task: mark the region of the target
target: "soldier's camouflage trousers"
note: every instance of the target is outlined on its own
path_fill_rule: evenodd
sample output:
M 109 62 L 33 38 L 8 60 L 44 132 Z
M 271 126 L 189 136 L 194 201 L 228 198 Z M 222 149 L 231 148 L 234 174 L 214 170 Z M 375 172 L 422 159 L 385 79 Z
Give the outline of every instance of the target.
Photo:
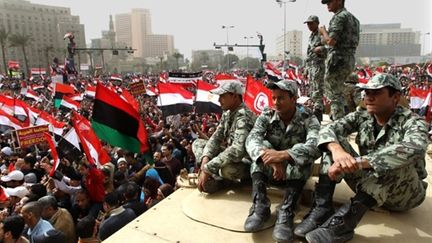
M 306 165 L 302 166 L 296 165 L 292 165 L 286 162 L 284 162 L 284 166 L 286 173 L 286 180 L 301 180 L 306 181 L 311 175 L 312 169 L 312 165 Z M 269 166 L 265 166 L 262 161 L 257 161 L 259 162 L 253 162 L 250 169 L 251 175 L 256 172 L 260 172 L 265 174 L 270 181 L 272 181 L 273 175 L 273 169 Z M 270 143 L 266 142 L 265 141 L 265 146 L 268 148 L 273 148 L 273 147 Z
M 317 64 L 310 67 L 309 68 L 308 73 L 312 88 L 310 97 L 314 103 L 313 109 L 314 107 L 315 111 L 317 109 L 323 111 L 324 109 L 323 101 L 324 91 L 324 81 L 325 65 L 323 64 L 321 65 Z
M 426 194 L 427 183 L 421 180 L 420 179 L 414 165 L 405 166 L 405 167 L 388 171 L 385 175 L 377 176 L 373 170 L 359 170 L 351 174 L 346 174 L 340 177 L 339 181 L 343 178 L 352 190 L 356 192 L 360 190 L 372 196 L 377 202 L 377 206 L 382 206 L 388 210 L 397 211 L 405 211 L 413 208 L 419 205 L 424 201 Z M 333 162 L 332 159 L 331 154 L 325 152 L 320 167 L 320 174 L 327 174 L 330 167 Z M 340 142 L 341 146 L 354 157 L 359 156 L 350 145 L 346 142 Z
M 331 113 L 333 120 L 336 120 L 343 117 L 345 114 L 344 108 L 345 104 L 343 93 L 344 89 L 344 83 L 352 72 L 354 67 L 355 61 L 354 57 L 349 56 L 339 57 L 338 61 L 333 61 L 338 63 L 332 68 L 332 58 L 328 57 L 326 61 L 326 70 L 324 80 L 324 93 L 327 98 L 330 102 Z M 334 59 L 338 58 L 333 58 Z
M 225 163 L 219 168 L 219 176 L 225 179 L 234 181 L 235 180 L 245 179 L 250 177 L 250 167 L 251 161 L 247 160 L 246 158 L 241 161 L 236 161 Z M 201 161 L 199 161 L 202 155 L 204 147 L 205 147 L 207 140 L 203 139 L 196 139 L 192 145 L 192 150 L 195 156 L 198 165 L 200 166 Z

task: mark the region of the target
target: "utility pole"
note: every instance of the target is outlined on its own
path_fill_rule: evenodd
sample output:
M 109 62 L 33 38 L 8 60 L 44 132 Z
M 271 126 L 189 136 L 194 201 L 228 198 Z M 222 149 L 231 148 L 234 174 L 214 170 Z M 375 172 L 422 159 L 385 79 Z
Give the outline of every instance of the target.
M 230 49 L 229 44 L 229 29 L 236 27 L 234 26 L 227 26 L 223 25 L 222 28 L 222 29 L 226 29 L 226 36 L 227 42 L 226 40 L 227 50 L 227 71 L 229 71 L 230 67 L 230 58 L 229 53 Z

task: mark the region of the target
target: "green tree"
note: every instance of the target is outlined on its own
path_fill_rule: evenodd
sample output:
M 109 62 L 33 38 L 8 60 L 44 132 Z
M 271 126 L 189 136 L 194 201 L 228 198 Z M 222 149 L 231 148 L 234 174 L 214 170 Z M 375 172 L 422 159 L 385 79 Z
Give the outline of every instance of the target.
M 241 59 L 238 66 L 245 69 L 248 68 L 250 70 L 254 70 L 259 69 L 261 65 L 260 64 L 260 60 L 257 58 L 248 57 Z
M 210 58 L 207 52 L 200 52 L 200 54 L 196 56 L 194 56 L 191 66 L 192 70 L 197 71 L 201 70 L 202 66 L 205 65 L 209 68 L 210 68 L 210 62 L 209 64 Z
M 230 70 L 232 68 L 238 63 L 239 59 L 236 55 L 232 54 L 228 54 L 224 56 L 224 61 L 223 65 L 224 65 L 226 70 Z
M 30 71 L 29 69 L 27 56 L 26 52 L 26 48 L 30 43 L 32 40 L 31 36 L 30 35 L 20 34 L 14 34 L 9 37 L 9 41 L 12 48 L 13 47 L 21 48 L 22 54 L 23 52 L 25 66 L 26 74 L 29 75 Z
M 7 70 L 6 57 L 5 50 L 5 46 L 6 46 L 9 34 L 9 32 L 4 29 L 0 29 L 0 45 L 2 53 L 2 57 L 3 65 L 5 73 L 6 74 L 8 74 Z M 1 73 L 1 69 L 0 71 Z

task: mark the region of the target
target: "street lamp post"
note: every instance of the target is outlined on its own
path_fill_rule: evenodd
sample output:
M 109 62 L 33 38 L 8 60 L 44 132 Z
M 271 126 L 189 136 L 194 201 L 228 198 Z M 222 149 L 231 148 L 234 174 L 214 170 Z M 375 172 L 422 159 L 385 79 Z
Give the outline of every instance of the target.
M 222 29 L 226 29 L 226 33 L 227 43 L 225 44 L 229 45 L 229 29 L 236 27 L 234 26 L 227 26 L 223 25 L 222 28 Z M 228 45 L 227 50 L 227 71 L 229 71 L 230 64 L 230 60 L 229 51 L 230 49 Z
M 289 2 L 296 2 L 296 0 L 285 0 L 287 1 L 281 0 L 276 0 L 280 7 L 284 6 L 284 19 L 283 36 L 284 42 L 283 59 L 284 67 L 285 69 L 286 55 L 286 3 Z
M 246 39 L 246 45 L 247 43 L 246 52 L 247 52 L 246 55 L 246 65 L 247 67 L 246 69 L 248 72 L 249 68 L 249 39 L 253 39 L 253 37 L 251 36 L 249 37 L 245 36 L 244 39 Z

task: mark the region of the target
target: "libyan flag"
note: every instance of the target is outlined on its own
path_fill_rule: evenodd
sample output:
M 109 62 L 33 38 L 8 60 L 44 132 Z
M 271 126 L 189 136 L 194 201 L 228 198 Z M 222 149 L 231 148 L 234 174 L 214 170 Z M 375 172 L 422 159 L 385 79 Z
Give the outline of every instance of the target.
M 148 144 L 147 135 L 143 121 L 141 120 L 138 112 L 135 108 L 113 91 L 105 87 L 101 84 L 98 84 L 96 88 L 96 92 L 93 109 L 93 113 L 91 123 L 95 133 L 100 139 L 105 141 L 112 145 L 125 149 L 128 151 L 137 153 L 147 151 L 149 147 Z

